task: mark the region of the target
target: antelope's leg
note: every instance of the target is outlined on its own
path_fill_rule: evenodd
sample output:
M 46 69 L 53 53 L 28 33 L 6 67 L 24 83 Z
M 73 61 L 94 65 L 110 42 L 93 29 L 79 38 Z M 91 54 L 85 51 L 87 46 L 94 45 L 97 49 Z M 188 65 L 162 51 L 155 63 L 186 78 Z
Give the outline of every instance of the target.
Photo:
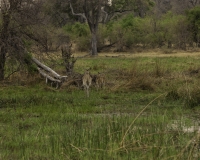
M 89 97 L 89 91 L 87 87 L 87 97 Z

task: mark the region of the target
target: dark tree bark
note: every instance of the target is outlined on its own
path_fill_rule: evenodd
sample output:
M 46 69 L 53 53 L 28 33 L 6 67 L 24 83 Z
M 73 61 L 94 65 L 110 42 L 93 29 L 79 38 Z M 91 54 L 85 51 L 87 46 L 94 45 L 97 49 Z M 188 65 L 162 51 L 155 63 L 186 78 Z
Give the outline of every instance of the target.
M 98 54 L 97 49 L 97 31 L 95 28 L 93 32 L 92 31 L 91 45 L 91 55 L 97 55 Z
M 4 74 L 5 60 L 6 59 L 5 56 L 6 54 L 5 47 L 2 46 L 0 50 L 0 81 L 4 80 Z
M 2 14 L 2 27 L 0 33 L 0 43 L 1 41 L 0 50 L 0 81 L 4 79 L 4 71 L 6 59 L 7 48 L 9 33 L 8 34 L 10 21 L 11 13 L 11 9 L 13 8 L 8 9 L 7 3 L 5 1 L 4 3 L 2 2 L 1 10 Z

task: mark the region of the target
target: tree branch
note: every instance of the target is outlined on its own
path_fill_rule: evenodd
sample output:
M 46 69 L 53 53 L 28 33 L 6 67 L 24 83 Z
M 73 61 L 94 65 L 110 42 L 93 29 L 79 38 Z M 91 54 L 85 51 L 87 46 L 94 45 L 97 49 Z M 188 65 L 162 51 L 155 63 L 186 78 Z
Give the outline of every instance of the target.
M 84 18 L 87 23 L 87 19 L 84 13 L 74 13 L 74 11 L 70 0 L 69 1 L 70 8 L 71 10 L 73 15 L 78 16 L 80 16 Z
M 35 58 L 33 56 L 32 61 L 36 64 L 41 68 L 50 73 L 57 79 L 61 80 L 62 78 L 62 76 L 61 76 L 53 70 L 40 62 Z
M 190 0 L 189 2 L 191 3 L 194 8 L 197 4 L 197 0 Z
M 103 9 L 106 7 L 101 7 L 101 11 L 105 14 L 105 19 L 104 17 L 103 23 L 106 23 L 108 15 L 108 13 Z
M 10 73 L 6 78 L 5 76 L 5 80 L 8 80 L 9 77 L 20 70 L 21 65 L 20 63 L 16 70 L 12 71 L 12 73 Z
M 110 13 L 111 14 L 108 14 L 112 16 L 109 16 L 109 20 L 114 18 L 115 16 L 119 15 L 123 15 L 127 13 L 130 13 L 134 10 L 128 9 L 126 10 L 117 10 Z

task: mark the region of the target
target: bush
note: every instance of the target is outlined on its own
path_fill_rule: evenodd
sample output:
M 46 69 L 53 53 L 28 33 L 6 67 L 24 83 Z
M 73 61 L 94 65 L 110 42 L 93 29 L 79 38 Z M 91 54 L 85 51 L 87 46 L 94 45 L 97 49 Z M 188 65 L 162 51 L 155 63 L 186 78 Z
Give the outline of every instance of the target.
M 199 43 L 200 41 L 200 26 L 199 28 L 200 24 L 200 6 L 196 6 L 198 7 L 195 7 L 187 12 L 187 16 L 189 23 L 189 29 L 192 35 L 193 39 L 193 40 L 195 43 Z
M 176 89 L 172 89 L 174 90 L 169 91 L 166 96 L 167 99 L 172 100 L 179 100 L 180 98 L 180 97 Z
M 90 32 L 87 24 L 76 22 L 75 24 L 68 24 L 63 27 L 63 29 L 70 37 L 70 39 L 76 43 L 76 49 L 79 51 L 88 51 L 88 50 L 90 43 Z
M 185 99 L 184 106 L 189 108 L 193 108 L 200 105 L 200 89 L 195 87 L 195 88 L 192 89 L 187 91 L 184 98 Z
M 127 49 L 131 49 L 134 47 L 147 47 L 152 48 L 166 46 L 169 48 L 175 47 L 181 49 L 186 49 L 187 44 L 191 43 L 191 34 L 188 30 L 188 23 L 185 15 L 175 15 L 171 12 L 168 12 L 160 18 L 150 17 L 140 18 L 142 17 L 134 17 L 133 14 L 126 15 L 120 18 L 111 21 L 106 24 L 99 24 L 98 39 L 98 48 L 102 48 L 106 45 L 115 44 L 116 51 L 124 51 Z M 64 31 L 69 34 L 71 39 L 77 43 L 78 49 L 80 51 L 86 51 L 90 42 L 91 34 L 88 25 L 77 22 L 73 24 L 68 24 L 63 27 Z

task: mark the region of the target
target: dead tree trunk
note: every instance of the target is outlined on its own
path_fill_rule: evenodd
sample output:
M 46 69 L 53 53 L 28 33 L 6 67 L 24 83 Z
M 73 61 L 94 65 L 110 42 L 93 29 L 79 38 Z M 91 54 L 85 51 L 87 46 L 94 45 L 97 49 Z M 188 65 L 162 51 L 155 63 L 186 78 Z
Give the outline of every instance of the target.
M 72 52 L 71 50 L 72 44 L 70 45 L 66 45 L 68 44 L 64 45 L 61 46 L 62 56 L 64 63 L 66 71 L 66 74 L 70 76 L 73 74 L 74 65 L 77 59 L 72 56 Z
M 62 78 L 62 76 L 61 76 L 53 70 L 42 63 L 35 58 L 32 58 L 33 62 L 39 66 L 39 67 L 48 72 L 51 74 L 53 74 L 51 75 L 57 79 L 61 80 Z
M 50 83 L 51 87 L 56 87 L 56 89 L 60 88 L 60 87 L 62 83 L 63 82 L 50 76 L 46 73 L 40 68 L 38 66 L 38 70 L 41 75 L 46 78 L 46 84 Z
M 53 70 L 39 61 L 35 58 L 32 58 L 32 61 L 38 66 L 38 70 L 41 75 L 46 78 L 46 83 L 49 83 L 49 81 L 52 87 L 56 87 L 56 89 L 60 88 L 60 87 L 65 80 L 66 80 L 67 76 L 62 76 L 57 73 Z

